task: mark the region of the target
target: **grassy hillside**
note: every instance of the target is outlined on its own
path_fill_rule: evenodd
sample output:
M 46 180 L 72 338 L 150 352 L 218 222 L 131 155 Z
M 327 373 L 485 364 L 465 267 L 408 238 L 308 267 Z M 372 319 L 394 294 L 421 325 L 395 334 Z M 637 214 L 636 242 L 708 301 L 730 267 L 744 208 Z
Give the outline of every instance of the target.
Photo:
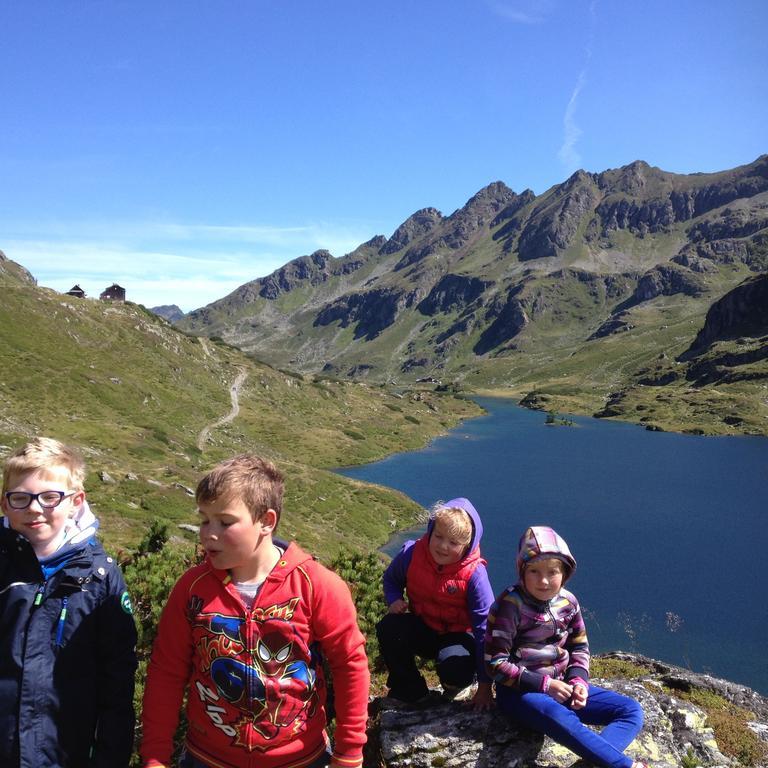
M 393 528 L 405 525 L 416 511 L 416 505 L 401 495 L 336 476 L 328 468 L 377 459 L 390 452 L 422 446 L 433 436 L 479 411 L 471 402 L 430 393 L 390 390 L 285 373 L 251 359 L 224 343 L 187 336 L 136 304 L 109 305 L 88 299 L 77 299 L 38 288 L 9 269 L 0 270 L 0 371 L 0 455 L 4 456 L 31 435 L 46 434 L 79 445 L 89 463 L 88 494 L 102 522 L 105 541 L 114 546 L 133 547 L 141 540 L 152 517 L 195 523 L 194 501 L 187 491 L 213 462 L 241 451 L 257 451 L 275 460 L 287 474 L 287 499 L 280 534 L 296 539 L 321 555 L 332 556 L 344 544 L 367 549 L 382 544 Z M 201 450 L 198 446 L 201 430 L 231 411 L 230 390 L 239 372 L 247 374 L 239 393 L 240 414 L 232 422 L 212 429 Z
M 565 412 L 592 414 L 636 422 L 653 428 L 702 434 L 768 434 L 768 354 L 753 362 L 741 362 L 751 351 L 766 347 L 768 339 L 742 338 L 720 341 L 703 357 L 718 360 L 729 358 L 733 361 L 733 375 L 723 366 L 723 376 L 705 383 L 689 380 L 689 373 L 694 367 L 693 362 L 679 362 L 676 358 L 687 350 L 704 321 L 709 306 L 691 297 L 659 297 L 633 308 L 627 318 L 626 331 L 591 341 L 569 338 L 567 323 L 549 344 L 524 346 L 488 362 L 483 369 L 467 369 L 461 375 L 462 386 L 484 394 L 520 398 L 528 396 L 533 406 Z

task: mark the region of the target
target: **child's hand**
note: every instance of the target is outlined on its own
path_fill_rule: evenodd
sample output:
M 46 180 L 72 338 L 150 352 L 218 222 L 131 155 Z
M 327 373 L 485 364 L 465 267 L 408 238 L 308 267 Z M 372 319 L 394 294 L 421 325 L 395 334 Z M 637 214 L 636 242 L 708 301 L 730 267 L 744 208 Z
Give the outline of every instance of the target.
M 491 683 L 479 682 L 475 693 L 472 700 L 472 706 L 475 711 L 481 711 L 490 710 L 493 705 L 493 699 Z
M 582 708 L 586 705 L 588 696 L 588 689 L 584 686 L 580 684 L 574 684 L 572 689 L 571 706 L 574 709 L 578 709 Z
M 561 703 L 565 703 L 569 701 L 573 694 L 573 687 L 569 684 L 561 680 L 551 679 L 547 691 L 548 696 Z
M 398 599 L 391 603 L 388 609 L 388 613 L 401 614 L 407 612 L 408 608 L 408 605 L 406 601 L 402 599 Z

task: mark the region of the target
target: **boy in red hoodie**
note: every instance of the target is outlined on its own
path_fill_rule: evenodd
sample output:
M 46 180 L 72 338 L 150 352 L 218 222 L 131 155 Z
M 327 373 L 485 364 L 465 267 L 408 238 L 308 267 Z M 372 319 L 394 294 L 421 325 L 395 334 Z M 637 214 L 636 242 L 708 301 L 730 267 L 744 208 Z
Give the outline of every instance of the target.
M 184 693 L 188 691 L 187 715 L 188 727 L 180 768 L 353 768 L 361 765 L 366 726 L 369 678 L 364 639 L 357 626 L 355 610 L 347 584 L 294 544 L 272 539 L 282 508 L 283 477 L 271 463 L 253 455 L 241 455 L 218 465 L 198 483 L 196 496 L 200 517 L 200 539 L 207 555 L 205 562 L 187 571 L 174 587 L 162 614 L 149 668 L 144 700 L 142 756 L 145 768 L 170 766 L 174 734 Z M 333 754 L 329 754 L 326 726 L 326 688 L 321 661 L 326 659 L 334 680 L 336 724 Z

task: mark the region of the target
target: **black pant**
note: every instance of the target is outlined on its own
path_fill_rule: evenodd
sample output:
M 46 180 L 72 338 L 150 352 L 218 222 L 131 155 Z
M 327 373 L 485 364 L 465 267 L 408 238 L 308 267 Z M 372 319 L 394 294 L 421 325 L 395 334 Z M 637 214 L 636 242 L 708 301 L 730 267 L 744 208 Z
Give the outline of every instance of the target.
M 439 633 L 426 625 L 419 617 L 411 613 L 385 615 L 376 628 L 380 651 L 389 672 L 387 681 L 390 696 L 408 702 L 414 702 L 426 694 L 428 689 L 424 679 L 417 669 L 415 657 L 435 659 L 438 676 L 443 687 L 462 688 L 472 683 L 477 665 L 474 637 L 466 632 Z

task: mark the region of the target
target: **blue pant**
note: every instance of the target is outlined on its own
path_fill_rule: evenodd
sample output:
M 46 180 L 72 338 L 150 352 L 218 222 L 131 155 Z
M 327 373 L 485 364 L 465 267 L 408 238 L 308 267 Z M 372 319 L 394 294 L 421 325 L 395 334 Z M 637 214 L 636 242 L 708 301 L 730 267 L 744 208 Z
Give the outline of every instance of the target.
M 562 704 L 543 693 L 522 693 L 498 684 L 496 690 L 498 707 L 504 712 L 512 716 L 516 723 L 546 735 L 588 761 L 604 768 L 631 768 L 633 760 L 622 753 L 641 729 L 643 722 L 642 708 L 635 700 L 612 691 L 590 684 L 586 707 L 572 710 L 567 704 Z M 605 726 L 598 734 L 585 726 L 590 725 Z

